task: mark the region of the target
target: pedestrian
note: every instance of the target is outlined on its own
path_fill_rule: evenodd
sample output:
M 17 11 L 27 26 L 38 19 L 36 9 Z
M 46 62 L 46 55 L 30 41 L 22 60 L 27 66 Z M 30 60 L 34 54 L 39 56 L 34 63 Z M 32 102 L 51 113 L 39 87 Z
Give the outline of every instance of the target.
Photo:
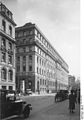
M 74 110 L 75 109 L 76 97 L 73 90 L 71 90 L 71 92 L 69 96 L 69 109 L 71 113 L 74 113 L 73 109 Z
M 80 90 L 79 88 L 78 95 L 78 104 L 80 104 Z

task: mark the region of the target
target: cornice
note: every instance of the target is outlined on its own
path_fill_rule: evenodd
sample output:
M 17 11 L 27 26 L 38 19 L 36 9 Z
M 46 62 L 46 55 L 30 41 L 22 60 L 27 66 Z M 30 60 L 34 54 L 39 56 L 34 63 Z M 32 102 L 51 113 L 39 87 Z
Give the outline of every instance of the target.
M 16 26 L 16 23 L 8 17 L 5 15 L 3 11 L 0 11 L 0 14 L 11 23 L 15 26 Z
M 0 35 L 1 35 L 11 41 L 15 43 L 16 42 L 14 38 L 13 38 L 2 30 L 0 28 Z

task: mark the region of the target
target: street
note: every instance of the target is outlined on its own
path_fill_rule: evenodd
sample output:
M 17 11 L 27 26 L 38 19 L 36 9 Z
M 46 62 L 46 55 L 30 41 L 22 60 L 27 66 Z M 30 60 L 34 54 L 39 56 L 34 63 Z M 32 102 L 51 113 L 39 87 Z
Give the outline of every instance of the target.
M 80 120 L 80 116 L 79 113 L 80 111 L 79 106 L 77 103 L 76 106 L 75 113 L 69 113 L 68 106 L 68 100 L 63 101 L 61 102 L 55 103 L 54 100 L 54 96 L 51 95 L 47 96 L 26 96 L 22 98 L 25 99 L 27 102 L 32 104 L 32 108 L 33 108 L 31 112 L 30 117 L 26 119 L 25 120 Z M 14 120 L 24 120 L 23 118 L 13 118 L 15 119 L 11 119 Z

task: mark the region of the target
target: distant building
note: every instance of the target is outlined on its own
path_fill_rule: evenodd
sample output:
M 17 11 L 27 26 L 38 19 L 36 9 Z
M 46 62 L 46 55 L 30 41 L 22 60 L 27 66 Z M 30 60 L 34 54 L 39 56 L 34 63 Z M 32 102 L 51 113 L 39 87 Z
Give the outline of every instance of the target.
M 73 88 L 75 84 L 75 76 L 69 75 L 68 75 L 68 85 L 71 90 Z
M 3 4 L 0 1 L 0 89 L 8 89 L 13 90 L 11 89 L 15 90 L 15 25 L 16 25 L 14 21 L 13 20 L 13 15 L 9 9 Z
M 78 89 L 80 89 L 80 78 L 79 76 L 75 82 L 75 87 Z
M 51 92 L 55 91 L 59 89 L 67 89 L 68 83 L 68 66 L 67 64 L 57 52 L 49 42 L 43 34 L 35 24 L 30 23 L 26 23 L 24 26 L 18 27 L 17 27 L 15 32 L 16 34 L 16 49 L 17 47 L 16 54 L 16 81 L 17 89 L 18 89 L 24 92 L 27 90 L 25 89 L 30 89 L 34 92 Z

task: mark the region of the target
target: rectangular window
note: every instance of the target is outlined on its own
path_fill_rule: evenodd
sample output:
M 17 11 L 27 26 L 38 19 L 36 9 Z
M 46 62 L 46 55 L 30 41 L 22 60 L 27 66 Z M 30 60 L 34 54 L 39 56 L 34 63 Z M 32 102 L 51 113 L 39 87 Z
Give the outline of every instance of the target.
M 41 67 L 40 69 L 40 75 L 41 73 Z
M 26 62 L 26 56 L 23 56 L 23 62 Z
M 2 52 L 2 57 L 1 61 L 4 62 L 6 62 L 6 53 L 4 52 Z
M 2 37 L 1 46 L 6 47 L 6 42 L 4 38 L 3 39 Z
M 45 81 L 45 86 L 46 84 L 46 79 Z
M 18 55 L 17 59 L 18 63 L 20 61 L 20 57 Z
M 37 64 L 39 61 L 39 59 L 37 55 Z
M 21 31 L 18 33 L 18 37 L 22 37 L 23 35 L 23 31 Z
M 37 48 L 37 52 L 39 53 L 39 48 Z
M 9 86 L 9 90 L 13 90 L 13 86 Z
M 42 80 L 40 78 L 40 85 L 42 85 Z
M 29 55 L 29 60 L 33 61 L 32 60 L 32 55 Z
M 37 69 L 37 73 L 39 73 L 38 70 L 38 66 Z
M 6 86 L 2 86 L 2 89 L 5 90 L 6 90 Z
M 29 50 L 30 51 L 32 51 L 32 47 L 30 45 Z
M 43 80 L 43 86 L 44 84 L 44 78 Z
M 6 69 L 4 67 L 1 71 L 1 79 L 6 81 L 7 73 L 6 74 Z
M 33 30 L 30 30 L 29 33 L 31 36 L 33 34 Z
M 29 71 L 32 71 L 32 66 L 29 66 Z
M 20 66 L 17 66 L 17 72 L 21 71 L 20 70 Z
M 11 37 L 12 35 L 12 28 L 13 27 L 9 26 L 9 33 Z
M 3 19 L 2 21 L 2 29 L 5 33 L 6 31 L 6 23 Z
M 23 72 L 27 71 L 26 70 L 26 66 L 24 64 L 23 66 Z
M 9 50 L 12 50 L 12 44 L 13 43 L 9 42 Z
M 41 57 L 40 59 L 40 66 L 41 64 Z
M 11 64 L 12 64 L 12 55 L 8 55 L 8 63 Z

